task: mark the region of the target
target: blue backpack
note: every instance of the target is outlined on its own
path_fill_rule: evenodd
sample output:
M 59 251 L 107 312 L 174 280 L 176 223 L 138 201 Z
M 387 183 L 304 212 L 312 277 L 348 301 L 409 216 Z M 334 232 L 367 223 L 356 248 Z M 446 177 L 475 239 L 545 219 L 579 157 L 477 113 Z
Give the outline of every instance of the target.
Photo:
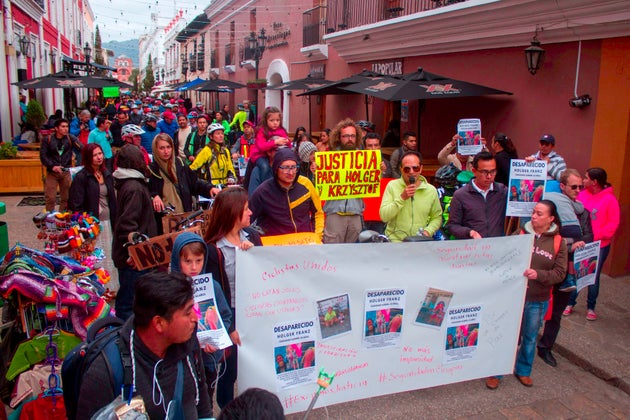
M 64 402 L 68 419 L 76 420 L 78 401 L 83 377 L 93 362 L 102 354 L 105 358 L 110 385 L 115 395 L 121 391 L 125 400 L 129 399 L 133 390 L 133 376 L 131 355 L 129 350 L 122 342 L 120 330 L 125 321 L 115 317 L 108 317 L 95 321 L 88 330 L 86 340 L 69 352 L 63 362 L 61 370 Z

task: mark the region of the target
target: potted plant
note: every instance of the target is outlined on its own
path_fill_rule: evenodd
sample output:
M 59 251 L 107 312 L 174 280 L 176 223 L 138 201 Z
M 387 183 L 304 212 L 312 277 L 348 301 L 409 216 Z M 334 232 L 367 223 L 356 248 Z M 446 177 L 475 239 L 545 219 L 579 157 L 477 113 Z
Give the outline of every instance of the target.
M 35 139 L 39 139 L 39 132 L 42 126 L 47 120 L 46 114 L 44 112 L 43 108 L 37 100 L 33 99 L 28 102 L 27 109 L 25 116 L 25 123 L 27 126 L 29 125 L 34 129 L 35 133 Z
M 0 143 L 0 160 L 9 159 L 15 159 L 17 156 L 18 149 L 10 142 L 4 142 Z
M 265 79 L 252 79 L 247 82 L 247 88 L 254 89 L 263 89 L 267 87 L 267 80 Z

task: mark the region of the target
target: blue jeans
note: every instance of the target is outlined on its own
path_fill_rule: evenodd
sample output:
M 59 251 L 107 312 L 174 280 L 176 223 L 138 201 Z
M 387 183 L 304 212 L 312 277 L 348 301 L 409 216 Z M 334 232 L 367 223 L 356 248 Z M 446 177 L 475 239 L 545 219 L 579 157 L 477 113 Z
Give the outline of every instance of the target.
M 594 284 L 588 286 L 587 304 L 587 309 L 591 310 L 595 309 L 596 302 L 599 292 L 600 277 L 601 271 L 606 260 L 609 254 L 610 249 L 610 245 L 600 248 L 598 266 L 596 271 L 595 280 Z M 575 290 L 571 295 L 568 305 L 575 306 L 578 294 Z
M 120 288 L 117 294 L 115 305 L 116 316 L 124 320 L 128 319 L 133 313 L 133 304 L 135 292 L 135 285 L 138 278 L 144 274 L 149 272 L 149 270 L 144 270 L 140 271 L 129 268 L 118 269 L 119 275 Z
M 520 345 L 517 354 L 515 369 L 514 373 L 519 376 L 530 376 L 535 355 L 537 334 L 542 325 L 543 321 L 548 305 L 548 301 L 538 302 L 532 302 L 526 301 L 524 307 L 523 315 L 520 334 Z

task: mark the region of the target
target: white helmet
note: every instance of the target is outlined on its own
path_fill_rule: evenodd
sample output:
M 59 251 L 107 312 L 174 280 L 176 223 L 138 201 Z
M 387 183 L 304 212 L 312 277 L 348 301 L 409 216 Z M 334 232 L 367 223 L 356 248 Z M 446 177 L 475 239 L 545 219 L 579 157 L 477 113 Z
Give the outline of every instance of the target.
M 136 125 L 132 124 L 127 124 L 122 127 L 121 132 L 121 136 L 134 135 L 141 135 L 145 133 L 143 129 Z
M 225 129 L 222 124 L 218 123 L 212 123 L 208 128 L 208 134 L 212 134 L 214 131 L 221 130 L 225 131 Z

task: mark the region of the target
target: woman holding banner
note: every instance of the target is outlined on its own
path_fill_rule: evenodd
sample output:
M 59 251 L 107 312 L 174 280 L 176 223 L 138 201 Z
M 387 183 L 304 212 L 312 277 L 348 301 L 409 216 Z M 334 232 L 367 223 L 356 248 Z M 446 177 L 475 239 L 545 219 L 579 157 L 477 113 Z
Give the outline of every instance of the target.
M 204 239 L 208 245 L 208 253 L 206 273 L 211 273 L 214 279 L 220 284 L 234 316 L 235 310 L 235 268 L 236 253 L 253 247 L 262 245 L 260 237 L 256 231 L 250 228 L 250 217 L 252 213 L 248 205 L 248 195 L 246 190 L 241 187 L 230 187 L 221 191 L 216 197 L 213 205 L 212 212 L 205 234 Z M 234 398 L 234 387 L 237 377 L 237 345 L 241 344 L 239 335 L 233 322 L 228 332 L 232 341 L 235 345 L 226 350 L 225 373 L 219 377 L 216 396 L 218 404 L 222 408 Z
M 528 279 L 526 295 L 520 333 L 520 345 L 517 353 L 514 374 L 523 385 L 529 387 L 533 385 L 531 374 L 535 353 L 537 336 L 542 324 L 549 302 L 550 293 L 553 285 L 561 282 L 566 275 L 568 255 L 566 241 L 559 235 L 560 225 L 560 219 L 555 204 L 548 200 L 541 200 L 534 208 L 530 221 L 526 223 L 520 234 L 534 234 L 534 240 L 530 267 L 522 274 Z M 498 389 L 500 377 L 491 377 L 486 380 L 486 386 L 490 389 Z

